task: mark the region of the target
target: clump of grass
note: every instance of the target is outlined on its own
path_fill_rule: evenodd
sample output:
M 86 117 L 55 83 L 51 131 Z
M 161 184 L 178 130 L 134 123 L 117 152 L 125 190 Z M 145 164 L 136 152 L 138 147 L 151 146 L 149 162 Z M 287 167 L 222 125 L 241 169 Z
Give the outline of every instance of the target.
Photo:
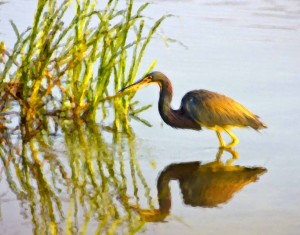
M 131 103 L 132 95 L 112 99 L 113 95 L 121 88 L 133 82 L 137 76 L 142 59 L 153 35 L 167 16 L 163 16 L 150 25 L 143 14 L 150 3 L 144 3 L 134 8 L 134 1 L 107 0 L 103 8 L 98 9 L 98 0 L 66 0 L 59 4 L 57 0 L 39 0 L 32 27 L 20 33 L 18 27 L 11 21 L 17 39 L 12 50 L 8 50 L 4 42 L 0 41 L 0 149 L 1 171 L 5 171 L 8 186 L 31 215 L 33 232 L 58 234 L 64 231 L 68 234 L 80 232 L 85 235 L 92 221 L 98 221 L 96 233 L 113 234 L 123 230 L 129 234 L 139 231 L 145 222 L 133 211 L 128 199 L 131 195 L 128 188 L 134 188 L 133 200 L 138 204 L 140 199 L 139 190 L 144 190 L 149 207 L 153 207 L 150 191 L 135 156 L 134 135 L 130 129 L 126 115 L 130 106 L 135 107 L 135 103 Z M 98 110 L 105 119 L 107 101 L 112 101 L 115 117 L 112 127 L 105 127 L 114 133 L 111 146 L 102 137 L 102 128 L 94 124 Z M 61 159 L 55 150 L 55 141 L 52 134 L 63 134 L 67 157 Z M 12 115 L 17 115 L 19 123 L 12 130 L 8 124 Z M 68 198 L 69 208 L 68 214 L 63 209 L 63 197 Z M 124 151 L 127 147 L 130 159 L 128 165 L 124 160 Z M 132 109 L 132 114 L 137 114 L 150 106 Z M 78 222 L 81 218 L 78 207 L 84 216 L 84 220 L 79 226 Z M 126 173 L 125 168 L 130 170 L 131 180 Z M 12 136 L 17 129 L 18 139 Z M 155 65 L 155 61 L 149 67 L 149 71 Z M 122 135 L 118 130 L 127 130 Z M 128 140 L 124 147 L 124 138 Z M 66 223 L 60 222 L 66 219 Z
M 125 7 L 121 7 L 118 0 L 108 0 L 102 10 L 97 9 L 98 1 L 86 0 L 77 1 L 67 0 L 60 4 L 55 0 L 39 0 L 32 27 L 20 33 L 16 25 L 11 21 L 17 40 L 12 51 L 8 54 L 3 41 L 0 47 L 0 55 L 5 64 L 0 74 L 0 94 L 10 97 L 2 101 L 0 113 L 10 108 L 10 101 L 16 101 L 20 107 L 21 120 L 36 120 L 35 126 L 45 126 L 43 116 L 48 115 L 70 118 L 76 117 L 94 120 L 98 109 L 102 110 L 103 118 L 107 114 L 104 105 L 110 95 L 132 82 L 135 78 L 146 49 L 157 29 L 167 16 L 163 16 L 159 19 L 153 22 L 150 28 L 145 27 L 146 18 L 143 14 L 149 3 L 144 3 L 133 11 L 134 0 L 126 0 Z M 114 106 L 122 112 L 127 111 L 132 95 L 117 101 Z M 65 23 L 67 14 L 70 18 L 70 23 Z

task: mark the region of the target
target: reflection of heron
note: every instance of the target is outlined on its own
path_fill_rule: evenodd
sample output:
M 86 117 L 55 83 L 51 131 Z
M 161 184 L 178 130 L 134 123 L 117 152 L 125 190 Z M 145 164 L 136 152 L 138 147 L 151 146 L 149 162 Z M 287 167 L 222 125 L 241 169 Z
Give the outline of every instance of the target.
M 229 130 L 234 127 L 250 127 L 256 130 L 266 128 L 266 125 L 259 120 L 257 116 L 240 104 L 232 99 L 223 95 L 213 92 L 205 90 L 194 90 L 187 93 L 182 99 L 180 108 L 178 110 L 174 110 L 169 106 L 172 99 L 172 86 L 170 81 L 162 72 L 151 72 L 142 79 L 131 85 L 121 90 L 121 92 L 126 90 L 129 91 L 135 91 L 145 84 L 156 83 L 160 86 L 159 112 L 163 120 L 169 125 L 175 128 L 192 129 L 199 130 L 203 127 L 215 130 L 219 140 L 221 147 L 231 148 L 238 143 L 238 138 Z M 225 145 L 221 135 L 220 131 L 224 131 L 228 133 L 232 139 L 231 144 Z
M 192 162 L 173 164 L 166 167 L 161 173 L 158 179 L 157 184 L 159 206 L 159 210 L 145 210 L 136 208 L 139 213 L 148 221 L 162 221 L 169 215 L 171 207 L 171 191 L 168 183 L 172 180 L 178 180 L 183 197 L 184 203 L 196 207 L 216 207 L 221 204 L 226 203 L 232 198 L 234 194 L 242 189 L 246 185 L 256 181 L 260 175 L 266 172 L 266 169 L 261 167 L 256 167 L 232 166 L 224 163 L 219 160 L 220 155 L 218 152 L 216 161 L 201 165 L 201 162 Z

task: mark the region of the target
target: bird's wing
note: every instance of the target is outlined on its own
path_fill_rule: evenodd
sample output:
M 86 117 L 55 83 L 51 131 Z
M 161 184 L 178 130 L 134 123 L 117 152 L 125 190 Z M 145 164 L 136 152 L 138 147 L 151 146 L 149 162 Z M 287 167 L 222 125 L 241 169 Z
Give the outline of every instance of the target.
M 204 126 L 213 128 L 217 126 L 220 127 L 228 127 L 232 126 L 241 127 L 249 126 L 255 129 L 263 128 L 263 124 L 259 121 L 257 116 L 252 113 L 242 105 L 230 98 L 220 94 L 213 92 L 205 90 L 196 90 L 189 92 L 183 97 L 182 102 L 182 107 L 187 114 L 195 121 Z

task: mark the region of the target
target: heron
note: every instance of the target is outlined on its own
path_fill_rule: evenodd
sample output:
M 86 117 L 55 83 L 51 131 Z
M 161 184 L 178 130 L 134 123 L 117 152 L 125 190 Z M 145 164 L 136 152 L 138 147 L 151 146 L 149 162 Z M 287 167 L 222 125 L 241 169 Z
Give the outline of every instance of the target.
M 172 84 L 166 75 L 158 71 L 153 71 L 144 76 L 143 78 L 132 84 L 120 90 L 119 93 L 128 92 L 134 92 L 147 85 L 154 84 L 158 84 L 160 91 L 158 106 L 159 113 L 165 123 L 174 128 L 198 130 L 202 130 L 204 128 L 216 131 L 216 133 L 220 144 L 219 147 L 230 149 L 239 143 L 239 139 L 231 132 L 231 128 L 241 128 L 250 127 L 255 130 L 259 130 L 267 127 L 264 123 L 260 121 L 258 116 L 254 114 L 245 107 L 233 99 L 221 94 L 203 89 L 195 90 L 190 91 L 183 96 L 179 109 L 175 110 L 171 108 L 171 104 L 173 92 Z M 221 132 L 225 132 L 230 136 L 232 141 L 228 144 L 226 144 L 222 137 Z

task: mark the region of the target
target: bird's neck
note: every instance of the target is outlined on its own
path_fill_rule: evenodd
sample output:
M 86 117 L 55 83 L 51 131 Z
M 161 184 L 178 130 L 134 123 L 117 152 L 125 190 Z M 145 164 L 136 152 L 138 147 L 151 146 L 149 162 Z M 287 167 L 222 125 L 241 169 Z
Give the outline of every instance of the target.
M 159 112 L 164 122 L 169 125 L 175 128 L 192 129 L 196 130 L 200 130 L 201 126 L 186 115 L 182 109 L 174 110 L 171 107 L 172 95 L 172 93 L 173 95 L 171 82 L 165 77 L 164 79 L 158 82 L 160 89 L 159 108 Z
M 164 80 L 159 83 L 160 89 L 159 108 L 159 112 L 163 120 L 168 124 L 169 124 L 173 115 L 174 111 L 171 107 L 172 95 L 173 95 L 172 86 L 169 80 Z

